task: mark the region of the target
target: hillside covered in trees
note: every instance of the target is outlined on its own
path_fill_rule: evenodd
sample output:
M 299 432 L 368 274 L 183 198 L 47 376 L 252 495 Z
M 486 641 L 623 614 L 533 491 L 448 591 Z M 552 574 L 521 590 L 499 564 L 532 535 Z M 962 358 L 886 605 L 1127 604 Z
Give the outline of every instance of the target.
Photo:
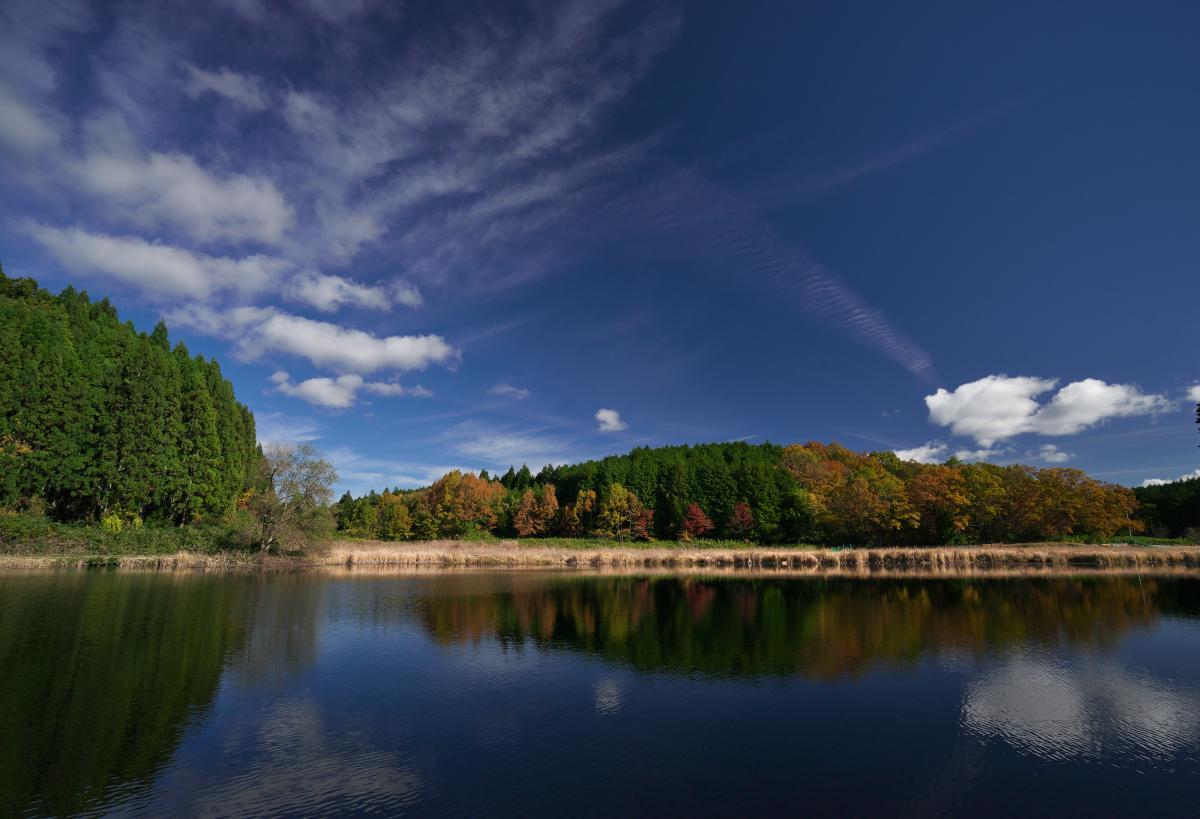
M 810 542 L 834 545 L 933 544 L 1046 541 L 1067 538 L 1101 539 L 1144 528 L 1134 515 L 1138 504 L 1131 489 L 1094 480 L 1079 470 L 970 463 L 922 464 L 901 460 L 889 452 L 857 453 L 833 443 L 786 446 L 728 443 L 636 449 L 627 454 L 574 465 L 543 468 L 535 477 L 526 466 L 497 477 L 452 471 L 426 489 L 373 492 L 357 500 L 346 493 L 337 504 L 338 528 L 350 536 L 398 540 L 460 537 L 483 532 L 511 536 L 590 536 L 641 539 L 721 538 L 762 542 Z
M 231 508 L 258 466 L 253 414 L 235 399 L 233 389 L 215 361 L 191 355 L 182 343 L 171 347 L 165 325 L 160 322 L 150 334 L 140 333 L 128 322 L 122 323 L 108 299 L 96 302 L 70 287 L 57 296 L 39 288 L 34 280 L 7 278 L 0 269 L 0 508 L 44 508 L 47 515 L 61 521 L 131 521 L 143 519 L 184 524 Z

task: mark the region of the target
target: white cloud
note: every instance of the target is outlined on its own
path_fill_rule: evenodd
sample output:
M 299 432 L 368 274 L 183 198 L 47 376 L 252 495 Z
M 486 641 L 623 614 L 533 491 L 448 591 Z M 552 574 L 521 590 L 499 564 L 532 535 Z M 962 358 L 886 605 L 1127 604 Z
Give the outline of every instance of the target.
M 1200 384 L 1197 384 L 1190 387 L 1187 392 L 1188 400 L 1192 402 L 1200 403 Z
M 967 462 L 974 462 L 985 461 L 997 455 L 1002 454 L 1005 450 L 1001 449 L 985 448 L 973 450 L 965 449 L 959 449 L 954 452 L 954 457 L 960 461 Z
M 42 117 L 23 101 L 5 83 L 0 83 L 0 142 L 20 153 L 31 154 L 44 149 L 56 146 L 58 142 L 57 133 Z
M 240 174 L 219 177 L 203 169 L 189 156 L 179 153 L 153 153 L 144 159 L 125 152 L 99 151 L 88 155 L 73 164 L 74 174 L 83 190 L 103 200 L 108 207 L 106 215 L 119 217 L 143 227 L 171 226 L 199 241 L 255 241 L 267 244 L 279 244 L 294 221 L 293 211 L 272 181 Z
M 193 100 L 207 93 L 212 93 L 230 100 L 251 111 L 261 111 L 270 106 L 270 97 L 263 84 L 257 77 L 237 72 L 225 67 L 215 71 L 208 71 L 186 62 L 184 67 L 189 76 L 185 91 Z
M 390 306 L 386 292 L 381 287 L 364 285 L 352 280 L 332 275 L 325 275 L 310 271 L 306 271 L 297 275 L 290 280 L 284 290 L 284 295 L 292 300 L 304 302 L 323 312 L 334 312 L 344 305 L 352 304 L 372 309 L 385 310 Z
M 612 432 L 621 431 L 627 429 L 628 425 L 621 417 L 619 412 L 612 409 L 602 408 L 597 410 L 594 416 L 598 424 L 598 430 L 602 432 Z
M 1041 408 L 1035 417 L 1035 430 L 1041 435 L 1072 435 L 1109 418 L 1135 416 L 1161 412 L 1170 408 L 1170 402 L 1162 395 L 1142 393 L 1136 386 L 1115 384 L 1111 385 L 1097 379 L 1086 379 L 1065 386 L 1054 395 L 1050 402 Z
M 1145 479 L 1141 484 L 1143 487 L 1163 485 L 1180 481 L 1200 478 L 1200 469 L 1197 469 L 1190 473 L 1182 475 L 1174 479 L 1150 478 Z
M 238 259 L 212 256 L 162 244 L 151 243 L 136 237 L 89 233 L 77 228 L 58 228 L 32 223 L 25 226 L 26 231 L 72 273 L 91 272 L 134 285 L 151 295 L 166 296 L 185 296 L 197 299 L 206 299 L 218 291 L 235 291 L 245 294 L 261 292 L 271 286 L 290 265 L 283 260 L 263 255 L 254 255 Z
M 416 308 L 423 304 L 423 299 L 418 287 L 412 283 L 402 280 L 395 280 L 390 287 L 390 294 L 394 303 Z
M 289 396 L 299 398 L 315 405 L 334 408 L 347 408 L 355 404 L 359 392 L 363 391 L 377 395 L 396 397 L 407 395 L 418 397 L 431 397 L 432 393 L 422 387 L 405 388 L 398 384 L 389 382 L 370 382 L 355 374 L 348 374 L 335 377 L 315 377 L 296 383 L 291 382 L 289 374 L 283 371 L 277 371 L 268 379 L 274 384 L 277 391 Z
M 1057 391 L 1047 403 L 1041 404 L 1036 398 L 1056 387 L 1057 380 L 1022 376 L 992 375 L 960 386 L 953 391 L 941 389 L 925 398 L 932 422 L 948 427 L 956 434 L 972 437 L 984 447 L 990 447 L 994 442 L 1026 433 L 1045 435 L 1071 435 L 1115 417 L 1126 417 L 1160 412 L 1170 407 L 1170 402 L 1161 395 L 1145 394 L 1133 385 L 1111 385 L 1096 379 L 1087 379 L 1069 384 Z
M 1053 388 L 1056 382 L 1052 380 L 1026 377 L 1011 378 L 1003 375 L 987 377 L 962 385 L 952 392 L 940 388 L 932 395 L 924 397 L 932 422 L 942 426 L 949 426 L 954 434 L 973 437 L 986 447 L 997 441 L 1029 430 L 1029 420 L 1040 409 L 1035 397 Z
M 376 310 L 388 310 L 394 304 L 403 304 L 414 308 L 422 303 L 420 292 L 415 286 L 400 280 L 389 285 L 367 285 L 340 276 L 321 274 L 314 271 L 304 271 L 290 279 L 283 294 L 290 299 L 308 304 L 323 312 L 333 312 L 346 305 L 353 305 Z
M 1036 457 L 1045 462 L 1054 464 L 1065 463 L 1071 460 L 1075 455 L 1063 451 L 1053 444 L 1044 444 L 1036 451 Z
M 500 383 L 495 385 L 488 390 L 488 394 L 496 396 L 507 397 L 519 400 L 527 399 L 531 394 L 528 389 L 515 387 L 507 383 Z
M 209 334 L 230 336 L 236 343 L 239 355 L 251 361 L 271 352 L 299 356 L 318 366 L 364 375 L 381 370 L 407 371 L 424 369 L 431 364 L 450 364 L 458 359 L 459 353 L 440 336 L 432 335 L 378 337 L 363 331 L 292 315 L 273 308 L 241 307 L 222 313 L 193 306 L 169 312 L 167 318 L 171 323 L 193 327 Z
M 948 448 L 946 444 L 935 442 L 931 442 L 924 445 L 908 449 L 894 450 L 894 454 L 902 460 L 926 464 L 939 463 L 944 461 Z

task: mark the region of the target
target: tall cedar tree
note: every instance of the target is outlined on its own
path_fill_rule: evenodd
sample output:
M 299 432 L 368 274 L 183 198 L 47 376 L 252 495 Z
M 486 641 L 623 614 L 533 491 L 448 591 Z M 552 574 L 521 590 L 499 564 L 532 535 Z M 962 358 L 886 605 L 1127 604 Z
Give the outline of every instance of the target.
M 255 470 L 257 457 L 253 414 L 235 399 L 232 388 L 215 363 L 190 356 L 182 344 L 171 350 L 166 326 L 160 322 L 149 334 L 137 332 L 131 323 L 122 323 L 108 300 L 96 302 L 70 287 L 57 296 L 39 288 L 32 279 L 9 279 L 0 270 L 0 507 L 42 500 L 52 515 L 61 520 L 93 520 L 109 514 L 185 524 L 205 514 L 229 510 Z

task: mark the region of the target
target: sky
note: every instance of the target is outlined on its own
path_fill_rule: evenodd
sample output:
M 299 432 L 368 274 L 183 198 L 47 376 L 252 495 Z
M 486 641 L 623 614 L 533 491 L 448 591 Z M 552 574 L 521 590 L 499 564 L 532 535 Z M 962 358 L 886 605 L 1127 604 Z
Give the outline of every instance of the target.
M 1194 410 L 1200 391 L 1195 344 L 1200 287 L 1200 54 L 1196 3 L 695 3 L 570 0 L 552 3 L 215 0 L 211 3 L 6 0 L 0 7 L 0 260 L 7 274 L 109 298 L 143 331 L 162 318 L 192 352 L 215 357 L 257 419 L 260 441 L 311 441 L 336 464 L 343 490 L 423 486 L 445 471 L 572 462 L 655 444 L 830 441 L 930 462 L 949 458 L 1076 468 L 1127 486 L 1200 473 Z

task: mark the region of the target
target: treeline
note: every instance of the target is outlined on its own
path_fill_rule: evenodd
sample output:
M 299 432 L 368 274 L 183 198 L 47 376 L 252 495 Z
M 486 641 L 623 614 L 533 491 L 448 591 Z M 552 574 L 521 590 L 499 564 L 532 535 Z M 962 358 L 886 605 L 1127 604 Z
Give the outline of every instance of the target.
M 1170 537 L 1181 537 L 1190 534 L 1194 537 L 1200 535 L 1200 476 L 1158 485 L 1139 487 L 1134 490 L 1139 503 L 1138 516 L 1144 523 L 1147 530 L 1157 536 Z
M 1078 470 L 949 461 L 938 466 L 902 461 L 890 452 L 857 453 L 835 444 L 777 445 L 724 444 L 635 449 L 628 454 L 569 466 L 545 467 L 536 476 L 526 467 L 495 477 L 453 471 L 425 489 L 376 491 L 355 500 L 348 492 L 336 505 L 338 529 L 350 536 L 399 540 L 463 537 L 478 533 L 512 536 L 610 537 L 636 540 L 718 538 L 763 542 L 809 542 L 833 545 L 926 544 L 1047 541 L 1068 538 L 1106 539 L 1118 533 L 1142 531 L 1143 523 L 1133 517 L 1138 503 L 1131 489 L 1097 481 Z
M 122 323 L 108 299 L 92 303 L 86 294 L 69 287 L 57 296 L 39 288 L 33 279 L 6 277 L 0 269 L 0 508 L 43 508 L 50 517 L 65 521 L 135 522 L 142 519 L 183 523 L 228 510 L 258 469 L 254 417 L 237 399 L 215 361 L 191 355 L 182 343 L 170 347 L 166 326 L 160 322 L 150 334 L 139 333 L 130 322 Z

